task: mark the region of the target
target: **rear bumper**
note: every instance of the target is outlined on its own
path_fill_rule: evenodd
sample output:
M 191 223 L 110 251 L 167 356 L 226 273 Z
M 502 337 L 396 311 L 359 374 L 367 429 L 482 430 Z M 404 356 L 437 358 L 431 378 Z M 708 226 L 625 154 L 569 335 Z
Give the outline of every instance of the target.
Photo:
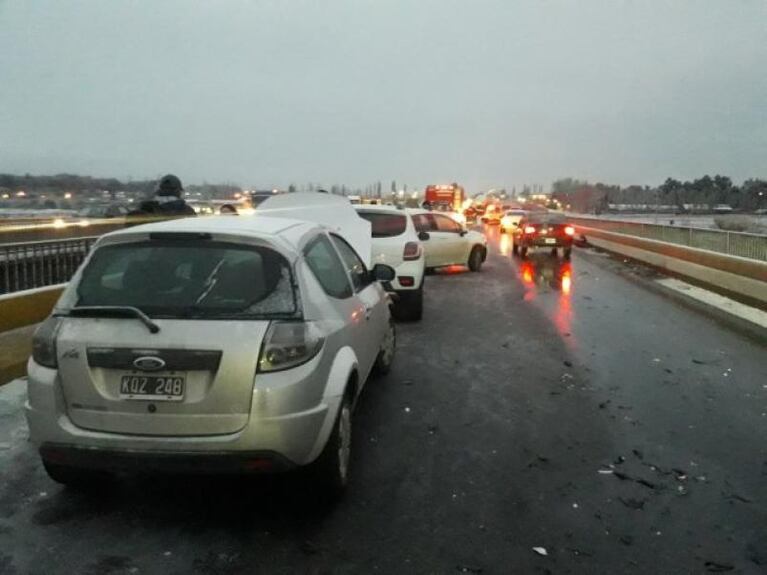
M 291 370 L 296 377 L 291 386 L 277 374 L 272 378 L 263 377 L 254 390 L 252 409 L 246 425 L 237 431 L 212 435 L 145 435 L 89 429 L 77 426 L 69 416 L 55 370 L 39 366 L 30 361 L 29 367 L 28 397 L 25 412 L 32 442 L 39 447 L 44 458 L 65 457 L 71 466 L 84 466 L 104 460 L 121 468 L 134 460 L 139 469 L 146 469 L 145 465 L 192 467 L 201 471 L 211 462 L 214 470 L 220 465 L 236 471 L 241 469 L 241 463 L 261 454 L 272 454 L 266 459 L 281 462 L 272 466 L 276 470 L 283 467 L 283 462 L 293 465 L 307 465 L 315 459 L 325 444 L 340 404 L 341 396 L 329 395 L 321 397 L 317 403 L 309 407 L 297 407 L 302 403 L 293 399 L 302 397 L 306 381 L 314 377 L 312 362 Z
M 424 274 L 424 259 L 422 255 L 418 260 L 404 261 L 395 267 L 396 278 L 391 282 L 388 282 L 385 287 L 388 291 L 392 291 L 396 293 L 410 292 L 419 289 L 422 285 Z M 402 277 L 412 278 L 412 285 L 408 286 L 402 285 L 401 280 Z
M 546 242 L 545 238 L 537 238 L 535 239 L 527 239 L 522 241 L 522 245 L 529 247 L 546 247 L 550 248 L 561 247 L 571 247 L 573 243 L 573 239 L 571 238 L 566 239 L 560 238 L 552 238 L 556 241 L 552 243 Z
M 199 453 L 195 452 L 172 452 L 86 448 L 63 444 L 46 443 L 39 448 L 40 456 L 45 462 L 77 468 L 114 472 L 198 474 L 203 475 L 228 474 L 255 474 L 290 471 L 298 466 L 274 451 L 261 451 L 230 453 L 226 452 Z

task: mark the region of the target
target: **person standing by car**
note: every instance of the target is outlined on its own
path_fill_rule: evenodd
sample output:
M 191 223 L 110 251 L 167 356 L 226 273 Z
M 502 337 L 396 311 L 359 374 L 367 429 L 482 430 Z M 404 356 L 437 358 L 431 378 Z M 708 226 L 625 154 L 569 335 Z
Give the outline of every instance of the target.
M 183 191 L 183 187 L 179 178 L 172 174 L 167 174 L 160 179 L 156 189 L 152 198 L 141 203 L 139 209 L 130 215 L 179 216 L 196 216 L 196 212 L 181 196 Z

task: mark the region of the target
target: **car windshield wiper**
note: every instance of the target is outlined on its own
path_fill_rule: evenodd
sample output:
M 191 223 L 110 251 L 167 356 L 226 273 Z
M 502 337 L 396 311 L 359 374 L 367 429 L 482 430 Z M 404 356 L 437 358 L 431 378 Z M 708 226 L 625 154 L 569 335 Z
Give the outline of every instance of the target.
M 160 332 L 160 327 L 148 316 L 138 308 L 130 306 L 78 306 L 69 309 L 67 312 L 58 313 L 53 315 L 60 316 L 83 317 L 129 317 L 138 319 L 147 327 L 150 332 L 154 334 Z

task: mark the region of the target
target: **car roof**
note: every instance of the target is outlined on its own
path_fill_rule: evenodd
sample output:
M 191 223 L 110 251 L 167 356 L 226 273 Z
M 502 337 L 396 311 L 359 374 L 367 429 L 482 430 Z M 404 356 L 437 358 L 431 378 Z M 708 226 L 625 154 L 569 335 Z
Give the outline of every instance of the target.
M 293 219 L 268 217 L 260 217 L 256 215 L 222 215 L 215 216 L 182 218 L 140 225 L 112 232 L 102 236 L 107 242 L 121 238 L 158 232 L 167 233 L 204 233 L 233 235 L 260 239 L 272 243 L 278 244 L 285 250 L 297 252 L 300 247 L 302 238 L 309 232 L 313 230 L 321 231 L 324 227 L 315 223 Z
M 451 210 L 451 211 L 430 210 L 419 208 L 410 208 L 406 210 L 411 214 L 414 215 L 432 214 L 441 215 L 445 215 L 449 217 L 449 214 L 457 212 Z
M 359 204 L 353 206 L 355 210 L 360 211 L 372 211 L 386 213 L 392 213 L 401 214 L 405 213 L 405 209 L 390 205 L 372 204 Z

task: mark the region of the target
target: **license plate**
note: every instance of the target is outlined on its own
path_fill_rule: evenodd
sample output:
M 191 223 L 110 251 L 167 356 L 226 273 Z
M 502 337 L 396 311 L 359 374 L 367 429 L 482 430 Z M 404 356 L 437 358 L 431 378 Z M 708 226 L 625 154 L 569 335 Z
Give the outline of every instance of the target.
M 546 244 L 555 244 L 556 242 L 556 238 L 545 238 L 545 240 L 544 240 Z
M 120 385 L 120 397 L 124 399 L 141 400 L 170 401 L 179 401 L 183 400 L 185 388 L 185 378 L 178 376 L 156 376 L 134 375 L 122 375 Z

